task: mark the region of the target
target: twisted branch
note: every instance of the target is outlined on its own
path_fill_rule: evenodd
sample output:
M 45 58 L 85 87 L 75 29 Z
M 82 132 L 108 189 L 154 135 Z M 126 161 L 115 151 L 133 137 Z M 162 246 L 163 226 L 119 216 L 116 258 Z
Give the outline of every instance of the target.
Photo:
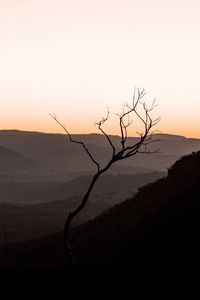
M 102 125 L 108 120 L 109 116 L 109 109 L 107 106 L 107 116 L 104 118 L 103 116 L 102 119 L 100 121 L 95 123 L 96 126 L 97 124 L 98 128 L 106 138 L 108 141 L 112 149 L 112 157 L 114 157 L 116 151 L 115 147 L 112 142 L 108 134 L 102 129 Z
M 100 170 L 100 164 L 94 159 L 92 155 L 88 149 L 85 145 L 84 142 L 80 141 L 77 141 L 73 139 L 71 135 L 66 128 L 65 125 L 64 125 L 59 121 L 55 115 L 50 114 L 50 115 L 64 130 L 68 136 L 71 142 L 74 143 L 82 145 L 82 146 L 92 161 L 97 167 L 98 173 Z

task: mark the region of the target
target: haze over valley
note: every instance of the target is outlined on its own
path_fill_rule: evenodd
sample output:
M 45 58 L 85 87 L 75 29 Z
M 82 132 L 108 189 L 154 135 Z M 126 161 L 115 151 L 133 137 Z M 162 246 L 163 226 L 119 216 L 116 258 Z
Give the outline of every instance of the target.
M 76 207 L 87 188 L 95 169 L 80 145 L 74 145 L 70 143 L 66 135 L 58 134 L 48 134 L 36 132 L 26 132 L 14 130 L 10 131 L 1 130 L 0 135 L 0 160 L 1 164 L 0 175 L 0 217 L 1 223 L 6 229 L 8 242 L 31 239 L 50 234 L 62 230 L 67 213 L 71 209 Z M 200 140 L 171 135 L 159 134 L 153 138 L 159 140 L 151 146 L 159 149 L 160 153 L 139 155 L 114 166 L 100 179 L 91 195 L 87 209 L 82 212 L 73 225 L 79 224 L 100 214 L 104 211 L 134 195 L 141 186 L 166 176 L 168 168 L 180 157 L 200 148 Z M 104 136 L 95 134 L 75 136 L 80 140 L 85 142 L 93 155 L 103 166 L 110 155 L 110 149 Z M 110 136 L 116 147 L 120 145 L 119 136 Z M 130 138 L 130 142 L 136 140 L 136 138 Z M 2 234 L 1 243 L 4 239 Z

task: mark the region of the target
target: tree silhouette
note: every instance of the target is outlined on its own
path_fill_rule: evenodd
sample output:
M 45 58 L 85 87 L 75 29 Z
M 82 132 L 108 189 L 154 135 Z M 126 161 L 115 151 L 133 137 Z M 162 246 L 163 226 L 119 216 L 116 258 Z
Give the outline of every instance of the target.
M 69 212 L 65 222 L 64 229 L 63 244 L 67 261 L 68 266 L 71 267 L 73 266 L 73 259 L 72 252 L 69 241 L 69 236 L 71 223 L 74 218 L 82 211 L 86 204 L 92 191 L 95 184 L 101 175 L 107 171 L 113 164 L 117 162 L 131 157 L 139 153 L 154 153 L 158 152 L 158 149 L 152 151 L 148 149 L 148 145 L 158 140 L 152 138 L 155 131 L 150 130 L 159 122 L 160 118 L 153 119 L 150 115 L 152 111 L 156 106 L 155 99 L 149 108 L 146 104 L 142 99 L 146 94 L 145 89 L 140 90 L 139 88 L 134 90 L 133 100 L 130 106 L 127 102 L 123 106 L 122 113 L 117 115 L 119 119 L 120 135 L 121 141 L 121 145 L 119 149 L 114 145 L 110 137 L 105 131 L 102 127 L 104 123 L 108 121 L 109 115 L 109 108 L 107 112 L 107 116 L 102 118 L 99 122 L 95 123 L 100 131 L 106 138 L 112 150 L 112 154 L 110 160 L 104 165 L 106 166 L 101 167 L 99 162 L 95 159 L 87 147 L 84 142 L 75 140 L 74 139 L 63 124 L 57 119 L 55 115 L 50 114 L 53 119 L 62 127 L 72 143 L 76 143 L 81 145 L 88 155 L 93 163 L 96 167 L 96 172 L 92 178 L 86 193 L 85 194 L 82 199 L 79 206 L 75 209 Z M 138 141 L 133 144 L 128 144 L 128 128 L 132 125 L 131 115 L 134 114 L 143 125 L 143 129 L 141 133 L 137 132 L 139 136 Z M 139 106 L 142 110 L 142 112 L 139 111 Z

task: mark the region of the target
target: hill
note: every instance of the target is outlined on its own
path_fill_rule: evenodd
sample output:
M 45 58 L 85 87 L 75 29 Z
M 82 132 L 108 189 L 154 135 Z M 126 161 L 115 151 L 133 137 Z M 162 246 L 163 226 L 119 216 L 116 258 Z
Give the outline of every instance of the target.
M 14 162 L 10 161 L 11 168 L 7 170 L 3 168 L 0 172 L 0 182 L 11 181 L 17 182 L 48 181 L 55 181 L 60 182 L 75 178 L 77 174 L 88 173 L 94 172 L 94 166 L 87 155 L 79 145 L 70 143 L 65 134 L 51 134 L 36 132 L 31 132 L 12 130 L 0 130 L 0 147 L 4 147 L 8 150 L 34 162 L 35 166 L 24 174 L 25 161 L 21 163 L 21 169 L 13 174 L 12 170 L 15 166 Z M 200 148 L 200 139 L 191 139 L 180 136 L 176 136 L 163 134 L 155 135 L 155 139 L 161 140 L 150 145 L 154 149 L 160 148 L 160 153 L 152 154 L 150 159 L 148 155 L 138 155 L 130 159 L 121 161 L 117 165 L 110 169 L 110 173 L 115 174 L 137 174 L 142 169 L 146 172 L 150 172 L 155 171 L 164 172 L 178 159 L 183 155 L 196 151 Z M 78 135 L 72 135 L 73 138 L 84 142 L 93 155 L 95 159 L 103 165 L 110 157 L 112 152 L 108 143 L 104 136 L 100 134 L 82 134 Z M 119 136 L 110 136 L 110 138 L 117 147 L 120 147 L 120 140 Z M 133 143 L 137 142 L 137 138 L 131 136 L 127 143 Z M 4 165 L 9 164 L 9 158 L 4 158 Z M 1 160 L 1 152 L 0 157 Z
M 149 184 L 141 188 L 139 193 L 132 199 L 127 200 L 108 212 L 76 229 L 73 240 L 76 251 L 77 259 L 84 265 L 123 264 L 127 265 L 134 264 L 154 263 L 187 264 L 196 264 L 200 263 L 199 250 L 200 252 L 200 221 L 199 217 L 200 201 L 199 203 L 200 193 L 199 187 L 200 179 L 200 151 L 184 157 L 177 161 L 169 171 L 167 178 L 159 179 L 157 182 Z M 77 238 L 83 236 L 83 232 L 85 232 L 84 238 Z
M 199 214 L 200 204 L 199 200 L 200 192 L 199 188 L 200 178 L 200 151 L 181 158 L 169 169 L 168 176 L 141 188 L 137 195 L 117 205 L 100 216 L 82 225 L 72 229 L 71 240 L 74 251 L 75 259 L 80 268 L 103 266 L 130 266 L 134 264 L 151 264 L 164 263 L 172 265 L 180 264 L 182 267 L 188 264 L 200 264 L 200 259 L 199 255 L 200 249 L 200 223 Z M 44 239 L 10 245 L 8 245 L 8 250 L 12 258 L 12 266 L 20 267 L 27 266 L 38 269 L 55 267 L 62 268 L 63 254 L 61 243 L 62 234 L 55 234 Z M 2 257 L 6 250 L 1 249 Z
M 0 164 L 1 168 L 0 169 L 0 173 L 7 172 L 7 173 L 16 172 L 20 170 L 24 170 L 25 171 L 29 169 L 33 169 L 35 167 L 36 163 L 33 159 L 28 158 L 25 156 L 9 149 L 3 146 L 0 146 Z
M 0 224 L 5 228 L 7 235 L 8 242 L 38 238 L 62 230 L 64 222 L 69 210 L 74 209 L 80 203 L 81 197 L 86 191 L 90 180 L 90 176 L 82 176 L 71 181 L 60 184 L 56 183 L 12 183 L 0 184 Z M 127 175 L 106 175 L 101 178 L 93 191 L 86 209 L 75 220 L 74 225 L 82 223 L 94 217 L 130 196 L 136 193 L 138 187 L 155 180 L 163 176 L 163 173 L 158 173 L 154 172 L 149 174 Z M 1 228 L 0 230 L 0 244 L 4 242 Z

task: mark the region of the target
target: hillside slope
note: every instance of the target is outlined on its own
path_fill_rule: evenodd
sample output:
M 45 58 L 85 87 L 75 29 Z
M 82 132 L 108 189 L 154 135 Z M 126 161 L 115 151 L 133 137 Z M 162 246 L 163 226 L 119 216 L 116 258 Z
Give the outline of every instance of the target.
M 3 146 L 0 146 L 0 173 L 6 172 L 7 173 L 14 172 L 19 170 L 23 170 L 32 169 L 35 167 L 36 163 L 33 159 L 28 158 Z
M 33 184 L 0 184 L 0 224 L 5 228 L 7 235 L 7 241 L 13 242 L 42 237 L 56 232 L 62 230 L 65 219 L 69 211 L 77 207 L 81 200 L 81 196 L 85 193 L 90 181 L 90 177 L 84 176 L 62 184 L 41 183 Z M 131 196 L 136 193 L 137 188 L 149 182 L 152 182 L 165 175 L 162 173 L 154 173 L 149 174 L 112 176 L 108 175 L 103 176 L 95 187 L 85 210 L 74 220 L 73 224 L 80 224 L 98 215 L 103 211 Z M 0 227 L 0 244 L 3 243 L 2 231 Z
M 127 200 L 108 212 L 76 229 L 74 233 L 73 241 L 77 260 L 79 260 L 81 265 L 101 264 L 110 263 L 114 264 L 155 263 L 200 263 L 200 221 L 199 217 L 200 207 L 200 191 L 199 187 L 200 181 L 200 152 L 179 159 L 170 170 L 167 177 L 159 180 L 142 188 L 135 198 Z
M 71 240 L 74 252 L 75 259 L 79 267 L 116 266 L 129 266 L 133 264 L 147 264 L 165 263 L 174 265 L 179 264 L 183 266 L 187 264 L 195 265 L 200 263 L 200 220 L 199 216 L 200 206 L 200 192 L 199 188 L 200 180 L 200 151 L 182 158 L 173 165 L 166 178 L 160 179 L 156 182 L 144 186 L 134 198 L 127 200 L 111 209 L 95 219 L 91 220 L 80 226 L 73 228 L 71 234 Z M 45 239 L 19 244 L 9 245 L 10 256 L 12 259 L 12 267 L 28 267 L 41 268 L 62 267 L 63 253 L 61 242 L 62 234 L 56 234 Z M 18 257 L 13 256 L 18 252 Z

